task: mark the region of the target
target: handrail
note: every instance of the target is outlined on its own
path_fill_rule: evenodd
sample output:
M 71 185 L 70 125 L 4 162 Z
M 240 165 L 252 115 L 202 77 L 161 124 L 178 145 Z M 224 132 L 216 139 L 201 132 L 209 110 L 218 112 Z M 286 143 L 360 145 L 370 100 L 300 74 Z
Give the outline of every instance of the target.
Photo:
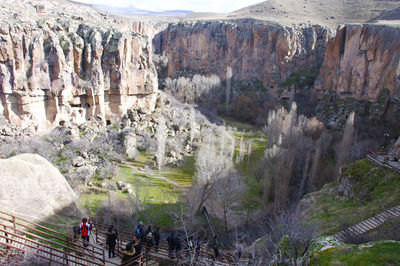
M 2 243 L 2 245 L 6 246 L 6 247 L 14 249 L 25 252 L 25 250 L 21 248 L 13 246 L 9 244 Z M 48 261 L 52 262 L 51 259 L 46 257 L 39 254 L 35 254 L 35 256 L 42 258 Z M 65 265 L 69 265 L 61 262 L 60 262 L 57 261 L 58 264 Z
M 70 247 L 63 245 L 53 241 L 47 239 L 28 232 L 23 231 L 18 229 L 15 229 L 15 231 L 22 233 L 29 236 L 35 237 L 39 240 L 47 242 L 50 244 L 56 245 L 64 249 L 65 250 L 67 250 L 79 253 L 85 253 L 84 251 Z M 9 234 L 22 238 L 27 238 L 30 242 L 44 246 L 56 251 L 60 251 L 59 249 L 53 247 L 37 241 L 22 236 L 15 233 L 12 233 L 6 230 L 0 229 L 0 231 Z M 102 261 L 104 260 L 95 256 L 91 257 L 99 260 Z M 14 230 L 12 227 L 7 226 L 3 226 Z M 71 252 L 66 252 L 69 254 L 75 256 Z M 61 251 L 63 252 L 65 253 L 65 251 Z
M 0 212 L 3 216 L 0 215 L 0 220 L 2 220 L 10 223 L 13 226 L 8 226 L 4 223 L 1 225 L 5 228 L 8 228 L 16 233 L 18 232 L 27 235 L 34 237 L 39 240 L 49 243 L 70 251 L 81 253 L 88 255 L 95 259 L 101 261 L 104 265 L 105 259 L 105 255 L 104 250 L 88 243 L 92 250 L 89 248 L 84 248 L 75 242 L 73 238 L 57 232 L 51 229 L 42 226 L 32 222 L 26 220 L 12 215 L 2 211 Z M 30 227 L 29 224 L 34 225 L 49 231 L 57 233 L 59 235 L 65 236 L 65 239 L 55 236 L 43 231 Z M 51 240 L 37 235 L 29 232 L 38 233 L 47 236 L 63 241 L 68 245 L 66 246 L 60 243 L 55 242 Z M 17 219 L 27 223 L 28 225 L 21 223 L 17 222 Z M 11 233 L 6 231 L 5 233 Z M 82 241 L 76 241 L 79 242 L 84 242 Z M 7 217 L 2 217 L 5 215 Z M 99 255 L 100 257 L 96 256 Z
M 104 265 L 104 263 L 100 263 L 74 254 L 72 253 L 66 252 L 60 249 L 55 248 L 49 245 L 47 245 L 29 238 L 8 231 L 0 228 L 0 232 L 2 232 L 32 243 L 42 247 L 48 248 L 49 249 L 74 258 L 98 265 Z M 23 242 L 19 241 L 14 238 L 11 238 L 7 236 L 0 236 L 0 238 L 3 238 L 9 240 L 9 241 L 19 243 L 25 246 L 33 248 L 37 248 Z M 12 245 L 8 244 L 12 248 L 17 248 Z M 41 250 L 43 252 L 48 253 L 50 253 L 44 250 Z M 17 229 L 18 233 L 23 231 Z M 63 246 L 67 249 L 71 249 L 65 246 Z M 7 227 L 13 229 L 12 227 L 6 226 Z M 27 234 L 33 236 L 35 235 L 32 234 Z M 73 251 L 78 251 L 73 249 L 71 250 Z M 73 261 L 77 264 L 79 262 Z M 41 238 L 39 237 L 35 236 L 38 238 Z M 51 255 L 55 255 L 57 254 L 53 254 Z M 51 242 L 53 241 L 48 241 Z
M 57 236 L 52 235 L 42 231 L 35 229 L 23 224 L 15 222 L 17 221 L 12 220 L 6 220 L 8 219 L 0 216 L 0 219 L 6 221 L 15 223 L 15 225 L 19 225 L 31 230 L 33 230 L 42 234 L 53 237 L 53 238 L 75 245 L 74 242 L 78 242 L 82 244 L 86 242 L 80 239 L 75 239 L 70 236 L 63 234 L 49 228 L 45 227 L 33 222 L 31 222 L 25 219 L 12 215 L 3 211 L 0 211 L 0 214 L 2 214 L 12 217 L 10 218 L 15 218 L 22 221 L 35 226 L 46 230 L 53 233 L 57 234 L 66 238 L 67 239 L 63 239 Z M 89 243 L 85 243 L 87 244 L 93 248 L 93 252 L 98 253 L 96 254 L 101 254 L 105 251 Z M 96 252 L 95 252 L 94 249 L 96 249 L 101 250 Z

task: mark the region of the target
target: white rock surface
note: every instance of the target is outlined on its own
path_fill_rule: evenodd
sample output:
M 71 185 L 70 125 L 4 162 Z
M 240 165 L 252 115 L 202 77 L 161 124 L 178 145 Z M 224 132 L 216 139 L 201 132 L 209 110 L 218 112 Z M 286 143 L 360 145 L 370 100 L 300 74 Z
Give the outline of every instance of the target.
M 65 178 L 56 167 L 39 155 L 33 154 L 21 154 L 7 159 L 0 159 L 0 208 L 14 213 L 32 220 L 40 220 L 53 213 L 57 210 L 72 205 L 76 199 L 76 195 Z

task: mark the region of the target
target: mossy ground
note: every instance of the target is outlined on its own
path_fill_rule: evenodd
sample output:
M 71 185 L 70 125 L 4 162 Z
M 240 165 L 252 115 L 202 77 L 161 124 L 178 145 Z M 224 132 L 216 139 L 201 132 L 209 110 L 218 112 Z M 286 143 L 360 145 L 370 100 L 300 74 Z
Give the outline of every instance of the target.
M 351 225 L 373 216 L 383 211 L 383 208 L 389 208 L 400 204 L 400 178 L 398 174 L 386 168 L 375 165 L 364 159 L 347 166 L 344 170 L 344 174 L 357 184 L 354 190 L 356 196 L 352 199 L 341 199 L 336 196 L 336 192 L 337 182 L 333 182 L 324 186 L 320 191 L 307 195 L 306 198 L 315 198 L 315 200 L 306 212 L 310 219 L 320 223 L 322 233 L 333 234 L 339 231 L 342 224 Z
M 314 254 L 311 260 L 310 265 L 360 265 L 364 266 L 369 265 L 400 265 L 400 243 L 395 241 L 391 242 L 382 242 L 374 243 L 372 247 L 354 246 L 347 246 L 331 248 L 318 253 Z

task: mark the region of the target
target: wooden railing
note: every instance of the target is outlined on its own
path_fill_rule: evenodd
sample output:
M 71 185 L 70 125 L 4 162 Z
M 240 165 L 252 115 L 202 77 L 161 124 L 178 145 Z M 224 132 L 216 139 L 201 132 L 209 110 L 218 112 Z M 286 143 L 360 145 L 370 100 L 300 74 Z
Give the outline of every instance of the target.
M 106 262 L 110 264 L 119 265 L 105 260 L 105 256 L 104 249 L 95 246 L 89 243 L 85 243 L 87 247 L 83 246 L 83 241 L 61 233 L 51 229 L 4 212 L 0 210 L 0 244 L 6 247 L 8 253 L 14 250 L 18 250 L 22 252 L 32 251 L 33 255 L 50 263 L 55 262 L 61 264 L 68 264 L 72 263 L 78 265 L 105 265 Z
M 186 265 L 190 263 L 191 256 L 196 263 L 201 262 L 211 264 L 215 263 L 216 265 L 229 265 L 236 264 L 235 254 L 230 254 L 221 251 L 220 258 L 215 262 L 213 260 L 214 253 L 208 249 L 203 244 L 195 253 L 193 249 L 185 248 L 180 251 L 181 256 L 179 258 L 171 259 L 169 255 L 168 247 L 166 241 L 161 241 L 158 251 L 154 251 L 154 246 L 151 251 L 147 252 L 145 246 L 142 247 L 142 253 L 138 258 L 134 258 L 130 261 L 120 265 L 129 265 L 134 262 L 140 265 L 150 265 L 158 263 L 166 263 L 169 265 L 174 265 L 178 263 Z M 116 254 L 122 257 L 126 245 L 133 240 L 133 236 L 134 234 L 126 230 L 118 230 L 118 236 L 116 248 Z M 93 221 L 96 229 L 95 233 L 97 242 L 106 248 L 106 232 L 109 227 L 109 225 L 102 223 L 98 224 L 94 219 Z M 248 260 L 246 259 L 242 259 L 240 264 L 247 264 Z

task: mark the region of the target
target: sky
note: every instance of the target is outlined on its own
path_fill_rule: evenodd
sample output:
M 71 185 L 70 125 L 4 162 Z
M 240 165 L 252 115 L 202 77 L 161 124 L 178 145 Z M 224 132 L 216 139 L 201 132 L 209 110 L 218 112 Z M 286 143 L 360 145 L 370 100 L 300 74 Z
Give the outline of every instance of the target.
M 116 7 L 122 7 L 135 6 L 136 8 L 154 11 L 179 10 L 189 10 L 197 12 L 208 12 L 225 13 L 233 11 L 256 3 L 262 2 L 264 0 L 230 0 L 232 1 L 224 0 L 167 0 L 169 1 L 161 0 L 73 0 L 75 1 L 90 4 L 99 4 L 111 6 Z

